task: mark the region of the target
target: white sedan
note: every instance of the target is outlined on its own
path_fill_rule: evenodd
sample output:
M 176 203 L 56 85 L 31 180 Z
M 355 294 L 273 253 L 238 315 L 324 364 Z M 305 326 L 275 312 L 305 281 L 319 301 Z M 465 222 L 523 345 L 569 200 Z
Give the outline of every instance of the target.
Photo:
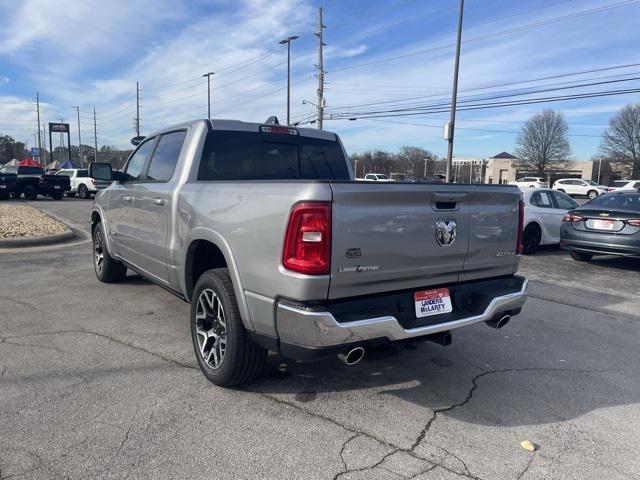
M 560 240 L 560 230 L 563 217 L 568 211 L 578 207 L 578 203 L 567 195 L 556 190 L 546 189 L 529 189 L 523 191 L 524 208 L 523 254 L 533 254 L 540 245 L 558 244 Z
M 559 179 L 555 181 L 552 188 L 569 195 L 577 195 L 586 196 L 591 199 L 593 199 L 603 194 L 608 192 L 608 188 L 605 186 L 599 185 L 595 182 L 591 180 L 585 180 L 573 178 L 568 178 L 564 179 Z
M 613 182 L 613 183 L 608 189 L 608 191 L 629 190 L 634 190 L 632 189 L 640 190 L 640 180 L 618 180 Z
M 513 182 L 510 182 L 511 185 L 515 185 L 522 189 L 525 188 L 542 188 L 547 186 L 547 183 L 544 178 L 540 177 L 523 177 L 518 179 Z

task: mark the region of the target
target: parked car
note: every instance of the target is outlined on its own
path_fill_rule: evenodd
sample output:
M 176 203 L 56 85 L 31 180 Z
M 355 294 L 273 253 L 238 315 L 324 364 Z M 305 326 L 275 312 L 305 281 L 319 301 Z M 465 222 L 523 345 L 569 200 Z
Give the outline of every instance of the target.
M 13 192 L 17 186 L 17 174 L 8 172 L 3 169 L 0 169 L 0 200 L 4 200 L 8 199 Z
M 116 182 L 96 194 L 92 212 L 93 262 L 97 278 L 104 283 L 122 281 L 128 267 L 191 303 L 190 319 L 194 351 L 203 374 L 214 383 L 225 386 L 248 382 L 261 372 L 269 349 L 294 359 L 307 360 L 336 354 L 348 365 L 361 361 L 367 344 L 420 337 L 448 345 L 451 330 L 484 321 L 498 329 L 521 310 L 526 294 L 527 280 L 517 275 L 523 216 L 520 190 L 502 185 L 385 184 L 375 186 L 354 180 L 339 137 L 327 131 L 225 120 L 200 120 L 172 127 L 149 136 L 133 151 L 122 172 L 114 172 L 109 164 L 91 164 L 89 173 L 96 179 Z
M 511 185 L 515 185 L 521 188 L 540 188 L 547 187 L 547 182 L 544 178 L 540 177 L 523 177 L 510 183 Z
M 8 175 L 15 176 L 16 180 L 10 193 L 13 198 L 19 198 L 23 195 L 30 200 L 35 200 L 39 194 L 45 196 L 49 196 L 57 200 L 62 199 L 65 191 L 69 190 L 70 184 L 68 177 L 57 177 L 54 175 L 44 175 L 44 169 L 40 167 L 22 166 L 4 166 L 0 171 L 0 177 Z
M 591 199 L 593 199 L 602 194 L 607 193 L 608 189 L 606 186 L 599 185 L 591 180 L 586 180 L 571 178 L 566 179 L 560 179 L 555 181 L 552 188 L 567 194 L 572 195 L 586 196 Z
M 561 247 L 570 251 L 573 258 L 579 261 L 589 261 L 594 255 L 603 254 L 640 257 L 640 192 L 636 190 L 621 190 L 600 196 L 584 205 L 569 212 L 565 215 L 561 231 Z
M 67 193 L 67 196 L 71 197 L 75 197 L 76 193 L 81 199 L 88 199 L 100 189 L 109 186 L 104 182 L 99 183 L 94 179 L 92 179 L 89 175 L 88 169 L 61 169 L 54 175 L 59 176 L 68 176 L 70 180 L 70 189 Z
M 374 173 L 370 173 L 365 175 L 364 180 L 367 181 L 389 182 L 393 182 L 394 180 L 390 178 L 386 175 L 384 174 Z
M 613 183 L 608 189 L 609 192 L 613 191 L 624 190 L 640 190 L 640 180 L 618 180 L 613 182 Z
M 564 193 L 550 189 L 526 189 L 523 193 L 524 209 L 523 254 L 534 254 L 540 245 L 558 244 L 560 240 L 560 231 L 564 216 L 568 211 L 578 207 L 578 203 Z

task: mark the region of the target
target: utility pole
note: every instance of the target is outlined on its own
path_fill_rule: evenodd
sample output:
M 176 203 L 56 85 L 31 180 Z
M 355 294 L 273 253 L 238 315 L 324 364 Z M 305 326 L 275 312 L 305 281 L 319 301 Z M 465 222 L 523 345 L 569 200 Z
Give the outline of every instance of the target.
M 94 106 L 93 110 L 94 136 L 94 162 L 97 162 L 97 136 L 96 115 L 96 111 Z
M 79 106 L 74 106 L 74 107 L 77 111 L 77 115 L 78 137 L 78 154 L 80 162 L 80 166 L 84 167 L 84 162 L 82 156 L 81 132 L 80 121 Z
M 355 159 L 354 162 L 355 162 L 354 171 L 354 178 L 357 178 L 357 171 L 358 159 Z
M 44 163 L 42 149 L 42 141 L 40 131 L 40 118 L 39 97 L 39 92 L 37 92 L 36 100 L 37 108 L 37 126 L 38 132 L 37 143 L 40 155 L 39 158 L 40 163 L 44 166 Z
M 424 169 L 423 178 L 426 178 L 427 174 L 427 165 L 428 159 L 425 158 L 424 161 Z
M 63 161 L 64 155 L 64 133 L 61 132 L 60 135 L 60 158 L 59 160 L 61 164 L 64 160 Z M 63 122 L 64 124 L 64 120 L 62 117 L 60 120 L 61 125 Z
M 208 114 L 207 118 L 211 119 L 211 93 L 210 80 L 211 76 L 215 74 L 214 72 L 209 72 L 205 74 L 202 76 L 207 78 L 207 90 L 208 96 L 207 94 L 208 110 Z
M 464 4 L 464 0 L 460 0 L 459 16 L 458 20 L 457 37 L 455 60 L 453 80 L 452 97 L 450 118 L 448 136 L 448 148 L 446 168 L 446 181 L 450 182 L 450 178 L 452 171 L 452 163 L 454 139 L 457 96 L 460 53 Z
M 324 101 L 324 77 L 323 54 L 323 46 L 326 46 L 323 42 L 323 31 L 326 26 L 324 26 L 322 18 L 322 9 L 321 6 L 318 10 L 318 30 L 315 34 L 318 38 L 318 63 L 317 67 L 319 71 L 318 76 L 317 103 L 317 107 L 318 111 L 317 116 L 317 127 L 321 130 L 323 129 Z
M 46 136 L 45 134 L 46 132 L 45 124 L 43 122 L 42 127 L 42 132 L 44 143 L 44 150 L 46 150 L 47 149 Z M 44 167 L 46 162 L 44 152 L 41 152 L 41 162 L 43 167 Z
M 290 126 L 290 77 L 291 77 L 290 73 L 291 41 L 299 38 L 298 36 L 294 35 L 286 38 L 277 43 L 282 45 L 287 44 L 287 119 L 286 124 Z
M 140 97 L 139 93 L 140 91 L 139 86 L 139 82 L 136 82 L 136 136 L 140 136 Z M 94 118 L 95 116 L 95 107 L 94 109 Z M 95 127 L 95 123 L 94 121 L 94 125 Z

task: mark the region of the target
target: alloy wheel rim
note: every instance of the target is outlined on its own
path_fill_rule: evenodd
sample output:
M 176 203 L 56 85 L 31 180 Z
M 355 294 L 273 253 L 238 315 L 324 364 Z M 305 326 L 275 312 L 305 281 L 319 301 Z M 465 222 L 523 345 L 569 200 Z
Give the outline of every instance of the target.
M 197 299 L 195 318 L 195 327 L 198 344 L 198 348 L 201 358 L 210 368 L 215 369 L 220 368 L 224 360 L 226 349 L 227 337 L 225 312 L 220 299 L 213 290 L 207 288 L 202 291 Z
M 100 230 L 98 230 L 95 235 L 94 240 L 94 263 L 96 270 L 101 275 L 103 270 L 104 264 L 104 251 L 102 235 Z

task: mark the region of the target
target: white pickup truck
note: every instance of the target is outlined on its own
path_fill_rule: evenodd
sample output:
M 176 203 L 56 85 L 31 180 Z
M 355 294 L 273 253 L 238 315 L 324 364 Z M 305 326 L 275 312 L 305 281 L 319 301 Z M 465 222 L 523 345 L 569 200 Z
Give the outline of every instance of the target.
M 70 178 L 70 183 L 71 189 L 66 193 L 70 197 L 75 197 L 76 193 L 81 199 L 86 199 L 90 198 L 91 194 L 95 194 L 100 189 L 96 180 L 91 178 L 89 175 L 88 169 L 62 169 L 55 174 L 67 176 Z M 102 187 L 105 188 L 106 185 Z

